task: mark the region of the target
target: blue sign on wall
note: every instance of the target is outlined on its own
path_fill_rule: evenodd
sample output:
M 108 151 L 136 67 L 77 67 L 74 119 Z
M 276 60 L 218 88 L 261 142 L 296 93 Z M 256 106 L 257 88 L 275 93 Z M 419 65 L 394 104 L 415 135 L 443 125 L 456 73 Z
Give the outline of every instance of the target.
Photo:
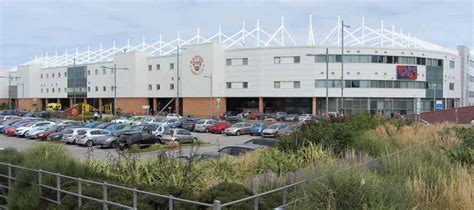
M 437 100 L 436 103 L 436 109 L 439 110 L 444 109 L 444 105 L 442 100 Z

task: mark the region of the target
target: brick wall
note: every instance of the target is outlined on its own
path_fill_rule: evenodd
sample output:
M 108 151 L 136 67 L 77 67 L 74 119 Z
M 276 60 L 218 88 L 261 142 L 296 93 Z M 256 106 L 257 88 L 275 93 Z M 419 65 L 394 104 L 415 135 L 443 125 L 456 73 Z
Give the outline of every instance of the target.
M 210 111 L 211 107 L 210 102 L 210 98 L 183 98 L 183 115 L 195 115 L 199 117 L 209 117 L 210 115 Z M 221 116 L 226 110 L 226 102 L 225 98 L 221 98 L 221 104 L 219 109 L 217 109 L 217 98 L 213 98 L 213 112 L 214 116 Z
M 149 103 L 147 98 L 117 98 L 117 108 L 120 108 L 122 113 L 134 113 L 138 115 L 142 115 L 143 113 L 142 105 L 148 105 Z
M 34 103 L 33 99 L 18 99 L 18 108 L 21 109 L 32 111 L 33 109 L 33 103 Z
M 456 108 L 451 109 L 441 110 L 429 112 L 425 112 L 420 114 L 421 118 L 422 119 L 427 121 L 431 123 L 442 122 L 450 122 L 464 124 L 470 124 L 471 120 L 474 120 L 474 106 L 468 106 L 464 107 Z M 414 115 L 407 115 L 406 118 L 409 119 L 414 119 Z

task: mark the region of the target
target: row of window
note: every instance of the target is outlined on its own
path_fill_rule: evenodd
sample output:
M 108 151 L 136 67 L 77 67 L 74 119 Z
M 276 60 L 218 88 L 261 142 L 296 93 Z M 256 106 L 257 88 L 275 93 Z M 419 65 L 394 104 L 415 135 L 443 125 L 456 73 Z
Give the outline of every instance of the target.
M 433 82 L 415 81 L 404 81 L 382 80 L 344 80 L 344 87 L 347 88 L 391 88 L 414 89 L 433 89 Z M 341 88 L 341 80 L 328 80 L 328 88 Z M 325 88 L 326 80 L 315 80 L 315 88 Z M 449 89 L 454 91 L 454 83 L 449 83 Z M 440 84 L 436 86 L 436 90 L 442 90 L 442 85 Z
M 226 64 L 227 66 L 238 65 L 248 65 L 248 58 L 234 58 L 232 59 L 226 59 Z
M 57 72 L 59 73 L 51 73 L 51 78 L 55 78 L 55 75 L 57 75 L 57 78 L 61 78 L 61 73 Z M 44 77 L 49 78 L 49 74 L 48 73 L 44 75 L 46 76 Z M 64 72 L 64 77 L 67 77 L 67 72 Z M 40 78 L 43 79 L 44 76 L 42 75 L 44 74 L 40 74 Z
M 107 74 L 107 69 L 102 69 L 102 74 L 105 75 Z M 98 75 L 99 74 L 99 70 L 97 69 L 95 69 L 95 75 Z M 87 75 L 90 76 L 91 72 L 90 70 L 87 70 Z M 114 70 L 112 69 L 110 69 L 110 73 L 113 74 L 114 72 Z
M 61 88 L 56 88 L 51 88 L 51 92 L 54 93 L 55 93 L 55 90 L 57 89 L 57 93 L 61 93 Z M 46 89 L 41 88 L 40 91 L 42 93 L 43 93 L 45 89 L 46 93 L 49 93 L 49 88 L 44 88 Z M 66 87 L 65 89 L 64 87 L 64 91 L 67 91 Z
M 418 57 L 396 56 L 390 56 L 368 55 L 344 55 L 343 58 L 344 63 L 374 63 L 397 64 L 406 64 L 419 65 L 434 66 L 438 66 L 443 67 L 443 60 L 439 59 L 434 59 Z M 333 63 L 340 63 L 342 59 L 342 55 L 337 55 L 331 54 L 333 55 L 328 55 L 328 62 Z M 319 54 L 315 56 L 315 63 L 322 63 L 326 62 L 326 54 Z M 450 61 L 450 68 L 454 68 L 454 61 Z
M 300 88 L 300 81 L 274 81 L 274 88 L 278 89 L 283 88 L 289 89 L 290 88 Z
M 248 88 L 248 82 L 226 82 L 226 85 L 227 89 L 235 88 L 239 88 L 246 89 Z
M 161 70 L 161 66 L 160 64 L 156 64 L 155 66 L 155 70 Z M 169 66 L 169 70 L 174 70 L 174 63 L 170 63 Z M 153 65 L 148 65 L 148 71 L 152 71 L 153 69 Z
M 155 86 L 155 90 L 160 90 L 161 88 L 160 84 L 156 84 Z M 153 90 L 153 86 L 152 84 L 148 84 L 148 90 L 151 91 Z M 170 87 L 170 90 L 174 90 L 174 84 L 171 83 L 169 87 Z

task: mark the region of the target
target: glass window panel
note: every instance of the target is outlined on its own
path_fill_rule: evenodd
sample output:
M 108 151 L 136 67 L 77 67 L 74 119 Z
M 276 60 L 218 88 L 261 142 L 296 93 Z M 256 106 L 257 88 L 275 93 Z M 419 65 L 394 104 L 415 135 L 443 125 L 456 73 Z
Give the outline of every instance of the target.
M 383 80 L 379 80 L 377 86 L 379 88 L 385 88 L 385 81 Z
M 370 87 L 373 88 L 377 88 L 377 80 L 371 80 L 370 83 Z
M 360 88 L 369 88 L 369 81 L 367 80 L 361 80 L 360 83 Z

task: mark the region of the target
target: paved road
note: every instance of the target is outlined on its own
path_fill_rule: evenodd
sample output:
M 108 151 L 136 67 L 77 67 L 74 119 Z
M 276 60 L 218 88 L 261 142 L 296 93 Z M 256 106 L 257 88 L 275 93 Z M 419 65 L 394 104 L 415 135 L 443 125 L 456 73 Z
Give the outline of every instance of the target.
M 191 152 L 196 153 L 214 151 L 218 150 L 218 148 L 229 145 L 240 144 L 255 137 L 247 135 L 237 136 L 227 136 L 219 134 L 198 133 L 194 133 L 200 141 L 207 143 L 197 147 L 184 146 L 180 151 L 176 149 L 177 150 L 167 151 L 172 155 L 177 156 L 184 155 L 188 156 Z M 106 160 L 110 156 L 117 156 L 118 154 L 115 149 L 110 149 L 94 148 L 90 150 L 85 147 L 74 145 L 66 145 L 66 147 L 73 156 L 79 159 L 84 159 L 88 157 L 99 160 Z M 21 151 L 29 148 L 34 145 L 48 143 L 35 140 L 31 140 L 23 138 L 9 137 L 0 134 L 0 148 L 15 148 Z M 148 152 L 140 153 L 139 158 L 144 159 L 151 159 L 156 157 L 159 152 Z

